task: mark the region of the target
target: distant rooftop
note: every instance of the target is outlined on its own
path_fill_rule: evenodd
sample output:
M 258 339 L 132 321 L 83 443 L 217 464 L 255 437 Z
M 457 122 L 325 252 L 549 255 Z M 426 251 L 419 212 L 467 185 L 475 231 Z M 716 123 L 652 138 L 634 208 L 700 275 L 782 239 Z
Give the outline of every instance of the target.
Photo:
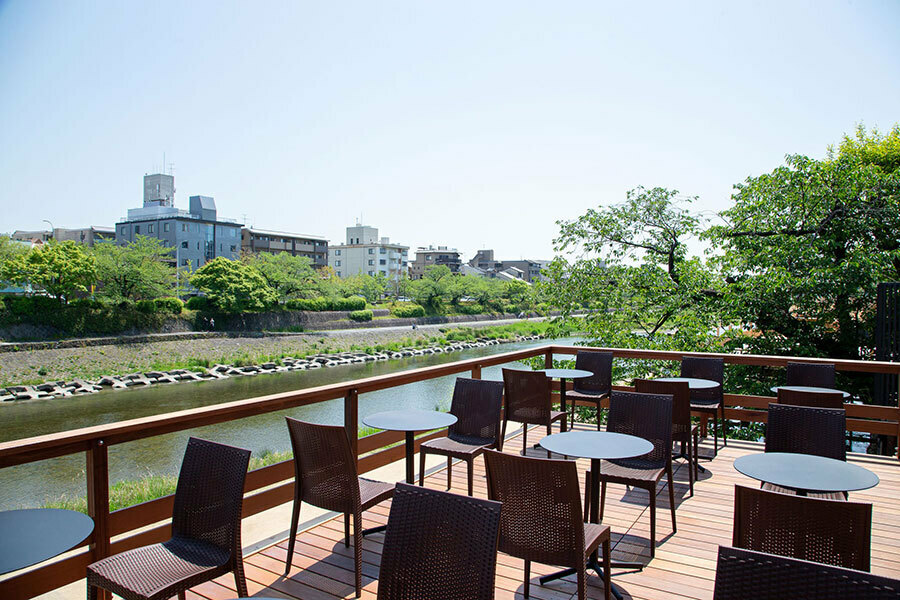
M 247 230 L 254 234 L 257 234 L 271 236 L 278 236 L 302 238 L 319 240 L 328 242 L 328 239 L 321 236 L 298 233 L 261 229 L 249 227 L 243 227 Z

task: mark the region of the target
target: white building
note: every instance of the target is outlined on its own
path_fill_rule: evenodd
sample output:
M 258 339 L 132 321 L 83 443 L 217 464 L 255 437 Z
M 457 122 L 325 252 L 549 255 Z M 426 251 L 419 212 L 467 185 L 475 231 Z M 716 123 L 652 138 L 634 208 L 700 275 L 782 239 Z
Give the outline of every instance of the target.
M 409 247 L 390 242 L 388 237 L 378 238 L 378 228 L 357 224 L 358 225 L 346 228 L 346 243 L 329 247 L 328 256 L 328 265 L 333 268 L 337 275 L 342 278 L 347 278 L 355 275 L 364 274 L 375 276 L 380 273 L 384 274 L 389 280 L 398 281 L 408 268 L 408 251 Z

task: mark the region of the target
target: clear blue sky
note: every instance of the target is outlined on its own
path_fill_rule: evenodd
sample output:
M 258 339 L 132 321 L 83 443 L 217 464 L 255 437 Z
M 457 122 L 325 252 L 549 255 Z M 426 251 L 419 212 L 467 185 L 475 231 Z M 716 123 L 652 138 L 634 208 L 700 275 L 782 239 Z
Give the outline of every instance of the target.
M 163 153 L 175 166 L 177 204 L 186 209 L 189 194 L 213 195 L 222 216 L 246 220 L 257 227 L 320 234 L 338 243 L 359 216 L 386 236 L 411 246 L 432 243 L 459 247 L 467 260 L 480 247 L 494 248 L 500 258 L 550 258 L 557 219 L 574 218 L 594 205 L 618 203 L 633 186 L 663 186 L 701 197 L 700 208 L 716 212 L 730 205 L 731 184 L 775 168 L 789 152 L 818 156 L 859 122 L 887 129 L 900 119 L 900 5 L 899 1 L 723 2 L 270 2 L 0 1 L 0 231 L 43 228 L 45 218 L 60 226 L 110 225 L 141 202 L 142 176 L 161 167 Z

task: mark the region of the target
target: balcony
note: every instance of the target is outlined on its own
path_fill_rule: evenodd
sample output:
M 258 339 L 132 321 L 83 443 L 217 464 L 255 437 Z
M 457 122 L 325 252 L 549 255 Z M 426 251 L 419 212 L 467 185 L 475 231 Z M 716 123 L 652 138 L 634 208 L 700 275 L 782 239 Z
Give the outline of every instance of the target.
M 108 498 L 108 446 L 340 398 L 344 399 L 345 429 L 357 454 L 360 474 L 391 467 L 398 480 L 403 476 L 394 464 L 403 458 L 402 433 L 383 432 L 358 439 L 359 395 L 450 375 L 481 377 L 482 368 L 541 356 L 549 366 L 554 358 L 568 358 L 581 348 L 551 345 L 478 358 L 325 386 L 9 442 L 0 444 L 0 468 L 72 454 L 85 455 L 89 508 L 96 525 L 90 544 L 42 565 L 8 576 L 0 582 L 0 598 L 33 598 L 84 578 L 85 565 L 98 558 L 168 538 L 173 499 L 169 496 L 110 513 Z M 714 460 L 701 462 L 709 471 L 701 474 L 692 498 L 687 493 L 687 465 L 676 459 L 674 475 L 678 533 L 672 535 L 668 512 L 668 491 L 662 482 L 658 488 L 657 557 L 649 558 L 649 512 L 645 493 L 610 485 L 603 522 L 612 528 L 613 561 L 638 561 L 646 566 L 640 571 L 614 571 L 614 581 L 630 599 L 712 598 L 717 546 L 731 544 L 734 484 L 754 487 L 756 482 L 737 473 L 732 463 L 742 455 L 763 452 L 762 443 L 730 440 Z M 302 526 L 289 577 L 283 577 L 287 542 L 283 540 L 245 554 L 245 570 L 251 595 L 306 599 L 353 597 L 353 552 L 342 545 L 343 527 L 340 518 L 328 518 Z M 872 531 L 872 573 L 897 578 L 900 574 L 900 553 L 893 542 L 900 528 L 900 476 L 897 457 L 848 454 L 848 460 L 875 472 L 882 482 L 869 490 L 851 493 L 851 500 L 874 504 Z M 293 464 L 288 460 L 247 474 L 243 513 L 244 519 L 287 504 L 293 498 Z M 899 407 L 846 404 L 847 430 L 896 436 L 900 428 Z M 499 554 L 497 570 L 496 598 L 522 598 L 523 561 Z M 726 416 L 732 420 L 765 421 L 769 397 L 725 394 Z M 574 598 L 575 584 L 571 577 L 539 587 L 536 577 L 555 571 L 555 567 L 533 563 L 531 594 L 538 599 Z M 382 535 L 363 540 L 363 597 L 375 598 Z M 187 597 L 212 600 L 237 597 L 231 574 L 192 589 Z M 866 361 L 830 360 L 840 372 L 900 374 L 900 364 Z M 716 354 L 729 364 L 783 367 L 791 359 L 784 357 Z M 617 359 L 678 361 L 683 353 L 612 348 Z M 364 528 L 385 524 L 390 504 L 384 503 L 364 513 Z M 427 474 L 426 486 L 445 490 L 446 476 L 441 468 Z M 487 495 L 482 459 L 476 460 L 475 495 Z M 465 493 L 465 477 L 462 465 L 454 465 L 454 492 Z M 589 575 L 588 597 L 601 599 L 603 591 L 598 578 Z M 441 430 L 419 437 L 417 443 L 447 434 Z M 517 453 L 521 445 L 510 439 L 504 450 Z M 712 441 L 701 443 L 701 454 L 711 454 Z M 274 531 L 286 531 L 289 522 L 275 521 Z M 580 482 L 589 462 L 578 460 Z M 539 441 L 542 428 L 535 428 L 528 440 Z

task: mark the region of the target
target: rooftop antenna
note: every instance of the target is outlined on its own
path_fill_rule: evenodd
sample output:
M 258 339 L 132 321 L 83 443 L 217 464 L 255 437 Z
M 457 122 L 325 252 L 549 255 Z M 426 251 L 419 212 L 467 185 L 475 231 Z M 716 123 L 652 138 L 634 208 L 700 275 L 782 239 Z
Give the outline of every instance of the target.
M 164 175 L 165 171 L 166 161 L 165 152 L 163 152 L 163 159 L 161 171 Z
M 243 223 L 245 226 L 247 223 L 247 213 L 242 213 Z

